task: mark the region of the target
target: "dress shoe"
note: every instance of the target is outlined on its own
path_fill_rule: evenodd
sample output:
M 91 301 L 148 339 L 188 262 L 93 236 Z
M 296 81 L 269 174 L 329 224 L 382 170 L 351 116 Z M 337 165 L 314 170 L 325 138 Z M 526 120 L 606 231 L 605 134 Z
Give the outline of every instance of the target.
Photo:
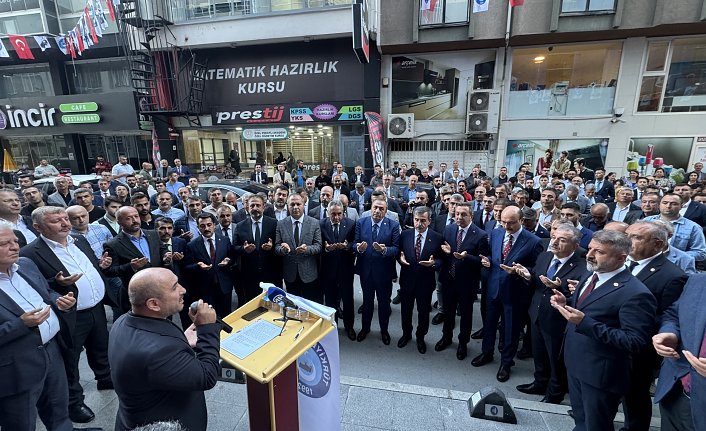
M 401 300 L 399 292 L 399 290 L 398 289 L 396 296 L 392 299 L 391 303 L 396 305 L 400 304 Z
M 397 344 L 398 348 L 404 348 L 408 343 L 411 339 L 411 336 L 405 335 L 403 335 L 399 340 Z
M 443 313 L 439 312 L 435 314 L 431 321 L 432 325 L 436 325 L 440 324 L 444 321 L 444 317 Z
M 358 314 L 362 314 L 363 307 L 362 305 L 360 306 L 359 307 L 357 311 Z
M 529 349 L 525 349 L 524 347 L 518 351 L 516 357 L 517 355 L 517 358 L 522 360 L 532 358 L 533 356 L 531 352 Z
M 546 388 L 534 382 L 531 383 L 518 385 L 516 388 L 518 391 L 526 394 L 543 395 L 546 393 Z
M 438 351 L 443 351 L 444 349 L 452 344 L 452 340 L 445 338 L 443 338 L 437 342 L 435 346 L 435 351 L 440 352 Z
M 419 338 L 419 336 L 416 340 L 417 346 L 417 348 L 420 354 L 425 354 L 427 347 L 424 338 Z
M 510 377 L 510 367 L 501 366 L 498 371 L 496 378 L 499 382 L 506 382 Z
M 389 345 L 391 341 L 391 338 L 388 332 L 386 331 L 381 331 L 381 339 L 384 345 Z
M 69 408 L 69 416 L 72 422 L 77 423 L 87 423 L 91 421 L 95 418 L 95 414 L 89 407 L 82 403 L 80 404 Z
M 357 340 L 356 339 L 356 331 L 352 328 L 350 328 L 346 330 L 346 333 L 349 339 L 353 341 Z
M 368 330 L 361 330 L 357 335 L 357 340 L 358 342 L 362 342 L 370 331 Z
M 478 340 L 483 338 L 483 328 L 480 328 L 480 329 L 476 331 L 471 334 L 471 339 Z
M 115 388 L 111 379 L 106 379 L 108 380 L 103 380 L 97 381 L 97 390 L 111 390 Z
M 462 343 L 460 343 L 457 349 L 456 356 L 458 360 L 464 360 L 467 356 L 467 345 Z
M 559 404 L 563 401 L 564 397 L 563 395 L 559 396 L 550 396 L 548 395 L 543 397 L 540 401 L 540 402 L 544 403 Z
M 479 367 L 487 364 L 493 361 L 493 354 L 491 353 L 481 353 L 481 354 L 477 356 L 472 360 L 471 364 L 475 367 Z

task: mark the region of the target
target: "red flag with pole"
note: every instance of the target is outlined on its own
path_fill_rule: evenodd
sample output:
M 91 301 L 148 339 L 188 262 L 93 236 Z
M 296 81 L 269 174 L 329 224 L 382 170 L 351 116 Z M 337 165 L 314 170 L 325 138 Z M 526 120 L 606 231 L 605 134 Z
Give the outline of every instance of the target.
M 98 37 L 94 27 L 92 18 L 89 13 L 89 11 L 87 7 L 85 7 L 84 10 L 86 20 L 89 30 L 92 39 L 94 43 L 98 43 Z
M 114 6 L 112 0 L 106 0 L 106 4 L 107 8 L 109 11 L 109 13 L 111 21 L 115 22 L 116 20 L 116 18 Z
M 524 4 L 524 0 L 510 0 L 510 6 L 512 7 L 521 6 Z

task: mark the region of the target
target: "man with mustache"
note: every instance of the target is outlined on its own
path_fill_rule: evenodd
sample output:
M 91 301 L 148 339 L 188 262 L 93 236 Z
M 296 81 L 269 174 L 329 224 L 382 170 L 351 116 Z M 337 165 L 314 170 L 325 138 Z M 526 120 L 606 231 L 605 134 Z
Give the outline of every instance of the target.
M 630 382 L 630 357 L 644 349 L 649 343 L 656 321 L 656 300 L 650 291 L 624 265 L 631 248 L 631 241 L 624 233 L 609 230 L 602 230 L 595 233 L 590 243 L 586 259 L 588 273 L 576 283 L 569 283 L 569 290 L 575 289 L 570 299 L 556 288 L 550 304 L 568 321 L 564 347 L 564 361 L 567 367 L 569 391 L 576 429 L 604 430 L 613 428 L 613 421 L 622 397 L 627 393 Z

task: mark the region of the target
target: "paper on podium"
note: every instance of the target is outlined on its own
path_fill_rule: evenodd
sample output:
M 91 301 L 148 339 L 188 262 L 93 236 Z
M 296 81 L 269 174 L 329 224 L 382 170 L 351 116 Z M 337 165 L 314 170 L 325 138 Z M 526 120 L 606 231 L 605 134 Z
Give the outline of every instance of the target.
M 314 314 L 332 323 L 335 323 L 335 316 L 336 310 L 330 307 L 303 298 L 287 292 L 286 297 L 296 304 L 297 306 Z M 271 287 L 278 287 L 273 284 L 261 282 L 260 286 L 263 290 L 266 299 L 267 290 Z
M 244 359 L 251 354 L 279 335 L 281 331 L 280 327 L 274 324 L 264 320 L 256 320 L 228 337 L 221 341 L 221 348 L 227 351 L 240 359 Z

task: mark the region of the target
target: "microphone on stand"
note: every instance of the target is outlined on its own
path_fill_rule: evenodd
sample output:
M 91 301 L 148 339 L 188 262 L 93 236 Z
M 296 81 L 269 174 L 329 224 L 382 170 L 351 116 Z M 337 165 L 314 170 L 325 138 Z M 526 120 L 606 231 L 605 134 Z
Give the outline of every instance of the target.
M 299 308 L 292 300 L 288 298 L 285 291 L 280 288 L 276 287 L 269 287 L 267 291 L 267 297 L 271 302 L 276 303 L 282 307 L 293 309 L 297 309 Z
M 233 329 L 230 325 L 223 321 L 220 317 L 216 316 L 216 322 L 222 325 L 222 328 L 225 332 L 230 333 L 234 330 Z M 193 313 L 197 312 L 198 305 L 198 301 L 195 301 L 191 304 L 190 309 Z M 212 309 L 212 306 L 208 306 L 211 307 Z

